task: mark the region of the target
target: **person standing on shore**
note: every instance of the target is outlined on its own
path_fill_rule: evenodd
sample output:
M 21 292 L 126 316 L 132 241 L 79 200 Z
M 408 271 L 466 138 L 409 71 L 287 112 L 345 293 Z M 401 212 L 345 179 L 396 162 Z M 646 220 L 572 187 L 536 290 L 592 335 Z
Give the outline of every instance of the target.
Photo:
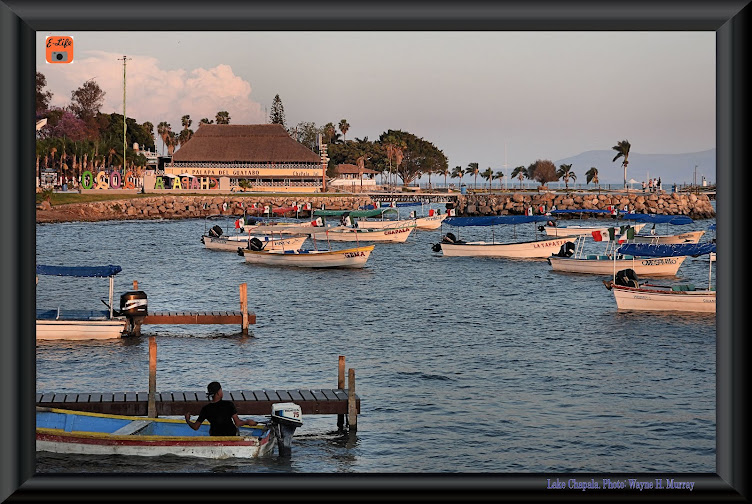
M 661 179 L 660 176 L 657 181 L 657 192 L 660 192 L 662 190 L 662 186 Z
M 652 192 L 653 190 L 653 179 L 649 179 L 648 184 L 648 188 L 649 192 Z
M 207 387 L 207 395 L 211 402 L 203 406 L 196 421 L 192 423 L 190 413 L 185 413 L 185 422 L 194 430 L 198 430 L 204 420 L 209 420 L 210 424 L 210 436 L 233 436 L 238 434 L 238 427 L 245 425 L 250 426 L 258 425 L 255 420 L 242 420 L 238 417 L 237 410 L 233 402 L 222 400 L 223 396 L 223 392 L 219 382 L 213 381 Z

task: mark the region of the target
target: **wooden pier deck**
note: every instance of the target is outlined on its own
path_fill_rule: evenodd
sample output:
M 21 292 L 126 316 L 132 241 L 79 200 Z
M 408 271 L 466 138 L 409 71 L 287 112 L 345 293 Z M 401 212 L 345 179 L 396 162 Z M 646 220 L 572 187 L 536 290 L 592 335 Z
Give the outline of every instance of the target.
M 234 324 L 241 325 L 243 322 L 243 315 L 241 311 L 212 311 L 208 312 L 156 312 L 147 314 L 141 323 L 142 325 L 151 324 L 204 324 L 208 325 L 215 324 Z M 247 312 L 248 320 L 248 324 L 256 324 L 256 315 L 252 312 Z
M 270 415 L 272 403 L 293 402 L 301 407 L 303 414 L 348 414 L 348 389 L 294 389 L 283 390 L 225 391 L 225 399 L 233 401 L 240 415 Z M 36 406 L 109 414 L 147 416 L 148 392 L 117 392 L 113 393 L 36 393 Z M 156 392 L 155 397 L 156 414 L 160 416 L 181 415 L 188 413 L 197 415 L 201 407 L 209 402 L 205 392 Z M 360 413 L 360 398 L 355 394 L 355 411 Z

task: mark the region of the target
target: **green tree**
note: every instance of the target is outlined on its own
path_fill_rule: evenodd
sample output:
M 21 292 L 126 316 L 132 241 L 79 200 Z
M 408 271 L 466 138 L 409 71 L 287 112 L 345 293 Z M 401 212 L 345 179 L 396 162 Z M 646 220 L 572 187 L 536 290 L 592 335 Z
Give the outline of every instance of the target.
M 468 172 L 465 173 L 474 175 L 474 189 L 477 189 L 477 177 L 479 173 L 479 164 L 475 162 L 468 164 L 467 171 Z
M 103 106 L 105 93 L 99 86 L 93 78 L 85 82 L 81 87 L 71 92 L 71 99 L 70 110 L 78 117 L 86 122 L 93 120 L 100 111 L 101 107 Z
M 230 123 L 230 119 L 231 119 L 228 111 L 218 111 L 215 117 L 216 123 L 216 124 L 220 124 L 229 125 Z
M 598 186 L 599 194 L 600 190 L 598 174 L 598 169 L 594 167 L 591 167 L 586 173 L 586 182 L 588 185 L 591 181 Z
M 142 126 L 143 130 L 147 132 L 150 140 L 151 145 L 155 144 L 154 130 L 154 126 L 151 122 L 147 121 L 142 124 Z
M 314 122 L 299 122 L 292 131 L 291 136 L 296 140 L 315 152 L 319 154 L 318 135 L 321 134 L 321 128 L 318 128 Z M 331 152 L 328 152 L 329 155 L 331 159 Z
M 41 113 L 49 108 L 49 103 L 53 93 L 44 89 L 47 85 L 46 76 L 40 72 L 36 72 L 36 90 L 35 109 L 37 113 Z
M 162 140 L 163 144 L 162 154 L 164 155 L 164 149 L 167 143 L 167 138 L 171 129 L 170 124 L 165 121 L 161 121 L 157 127 L 157 133 Z
M 286 122 L 284 108 L 279 94 L 276 94 L 272 102 L 270 115 L 269 119 L 271 124 L 279 124 L 285 127 Z
M 520 182 L 520 190 L 522 190 L 522 182 L 524 178 L 528 177 L 527 169 L 523 166 L 517 166 L 513 171 L 511 175 L 511 178 L 517 178 Z
M 488 188 L 490 193 L 491 187 L 491 181 L 492 181 L 494 177 L 494 173 L 491 167 L 488 167 L 481 175 L 488 183 Z
M 184 129 L 189 129 L 192 124 L 193 121 L 191 120 L 190 115 L 183 115 L 181 119 L 181 123 Z
M 466 173 L 463 168 L 463 167 L 458 165 L 454 167 L 451 173 L 451 178 L 458 178 L 459 180 L 459 184 L 457 185 L 461 185 L 462 181 L 462 178 Z
M 493 178 L 499 181 L 499 187 L 500 191 L 502 187 L 502 184 L 501 186 L 502 180 L 505 176 L 505 174 L 501 171 L 497 171 L 493 176 Z
M 199 127 L 203 124 L 214 124 L 214 120 L 211 120 L 207 118 L 202 118 L 199 123 Z
M 568 182 L 571 178 L 573 181 L 577 178 L 575 173 L 571 169 L 573 164 L 561 164 L 556 174 L 559 179 L 563 179 L 565 182 L 565 189 L 568 189 Z
M 339 128 L 343 135 L 343 142 L 347 143 L 346 142 L 346 134 L 350 127 L 349 123 L 345 119 L 341 119 L 339 123 Z
M 624 172 L 624 188 L 627 189 L 627 174 L 628 156 L 630 151 L 631 145 L 628 140 L 624 140 L 619 142 L 616 146 L 613 146 L 612 149 L 616 151 L 617 155 L 613 158 L 612 162 L 614 162 L 621 157 L 623 157 L 623 161 L 622 164 Z

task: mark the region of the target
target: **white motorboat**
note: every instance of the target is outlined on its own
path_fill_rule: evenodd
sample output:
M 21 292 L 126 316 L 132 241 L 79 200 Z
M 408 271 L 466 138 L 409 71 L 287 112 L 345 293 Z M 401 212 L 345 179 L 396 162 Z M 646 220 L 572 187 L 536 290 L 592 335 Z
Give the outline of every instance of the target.
M 334 268 L 338 267 L 351 268 L 363 268 L 375 246 L 369 245 L 341 250 L 329 250 L 325 251 L 313 250 L 272 250 L 268 251 L 264 250 L 257 251 L 248 249 L 239 249 L 238 254 L 244 256 L 247 263 L 281 266 L 287 266 L 313 268 Z
M 244 235 L 216 236 L 202 235 L 201 240 L 206 249 L 237 252 L 237 248 L 250 248 L 250 243 L 255 242 L 258 246 L 268 250 L 295 250 L 300 249 L 308 238 L 308 234 L 293 235 L 281 234 L 277 236 L 263 235 Z
M 48 275 L 52 276 L 109 278 L 109 310 L 91 310 L 54 308 L 36 310 L 36 340 L 96 340 L 120 338 L 126 332 L 127 314 L 146 313 L 146 295 L 140 291 L 126 293 L 121 296 L 121 311 L 116 311 L 113 306 L 114 276 L 123 269 L 118 265 L 76 267 L 37 265 L 36 270 L 37 275 Z
M 539 229 L 543 231 L 549 236 L 556 236 L 558 237 L 569 236 L 573 237 L 585 235 L 590 235 L 594 232 L 599 232 L 604 231 L 613 226 L 605 225 L 563 225 L 559 226 L 556 221 L 551 220 Z M 576 210 L 551 210 L 551 215 L 560 214 L 578 213 L 583 214 L 600 214 L 606 216 L 613 216 L 615 213 L 608 210 L 592 209 L 580 209 Z M 639 233 L 646 223 L 642 223 L 631 225 L 635 233 Z M 625 213 L 618 214 L 625 219 L 630 219 L 633 214 Z
M 704 229 L 699 231 L 694 231 L 669 235 L 645 234 L 635 235 L 631 242 L 636 243 L 669 244 L 677 244 L 686 243 L 697 244 L 705 233 Z
M 620 254 L 615 251 L 617 241 L 608 241 L 605 254 L 584 254 L 584 244 L 587 237 L 583 235 L 575 237 L 575 242 L 570 241 L 565 244 L 558 253 L 547 257 L 553 271 L 569 273 L 612 275 L 617 271 L 624 269 L 633 269 L 638 275 L 647 276 L 675 276 L 679 268 L 687 256 L 657 257 L 643 257 L 627 254 Z
M 380 229 L 363 229 L 344 226 L 319 228 L 312 233 L 311 237 L 316 240 L 324 240 L 340 242 L 375 242 L 402 243 L 406 241 L 414 227 L 399 227 Z
M 446 233 L 442 238 L 441 242 L 432 247 L 435 252 L 441 251 L 444 256 L 462 256 L 516 258 L 545 258 L 557 251 L 568 241 L 568 237 L 557 237 L 515 242 L 501 243 L 494 241 L 461 241 L 452 233 Z M 519 224 L 539 222 L 547 219 L 542 216 L 508 216 L 466 217 L 452 217 L 445 221 L 448 225 L 461 227 L 476 226 L 515 225 Z
M 636 251 L 644 256 L 659 257 L 671 257 L 676 253 L 692 255 L 709 254 L 708 289 L 700 289 L 691 284 L 667 286 L 648 283 L 639 284 L 637 276 L 633 270 L 629 269 L 617 271 L 612 280 L 602 282 L 612 292 L 619 310 L 652 311 L 674 311 L 698 313 L 716 313 L 716 291 L 711 287 L 712 263 L 715 259 L 715 244 L 711 243 L 707 244 L 681 244 L 692 247 L 679 250 L 669 245 L 628 244 L 643 247 Z

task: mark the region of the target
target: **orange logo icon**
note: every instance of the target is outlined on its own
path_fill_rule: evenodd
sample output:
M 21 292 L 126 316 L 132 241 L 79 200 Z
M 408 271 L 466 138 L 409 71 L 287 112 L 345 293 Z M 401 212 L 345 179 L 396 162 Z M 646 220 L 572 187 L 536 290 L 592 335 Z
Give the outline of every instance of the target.
M 46 39 L 46 59 L 47 63 L 71 63 L 73 60 L 73 38 L 68 36 L 48 36 Z

